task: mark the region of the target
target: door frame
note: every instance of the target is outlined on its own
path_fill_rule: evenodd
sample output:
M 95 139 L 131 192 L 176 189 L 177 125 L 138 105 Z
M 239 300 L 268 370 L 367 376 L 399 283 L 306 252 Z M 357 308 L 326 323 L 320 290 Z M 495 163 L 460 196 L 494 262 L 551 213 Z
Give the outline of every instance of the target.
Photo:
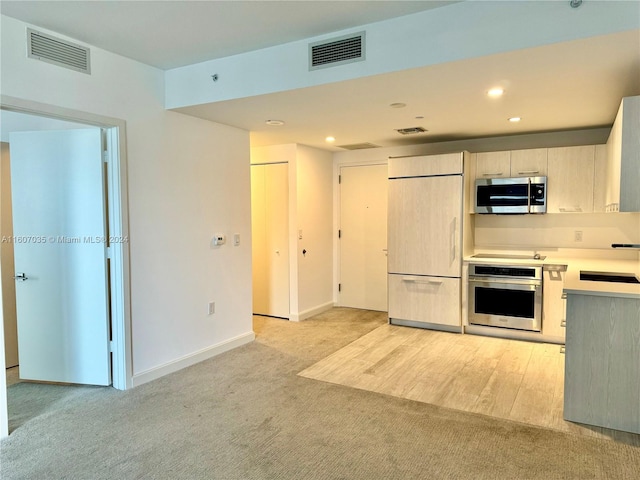
M 104 133 L 107 165 L 108 223 L 110 236 L 129 239 L 127 163 L 126 146 L 126 124 L 124 120 L 17 98 L 0 94 L 0 109 L 80 123 L 101 128 Z M 110 244 L 110 304 L 112 339 L 111 343 L 112 385 L 116 389 L 125 390 L 133 387 L 131 327 L 130 272 L 130 251 L 129 242 L 115 242 Z M 8 425 L 6 396 L 0 395 L 0 439 L 8 435 Z M 1 347 L 0 366 L 5 372 L 4 341 Z M 6 380 L 3 372 L 0 385 L 6 393 Z M 4 320 L 0 309 L 0 331 L 4 330 Z

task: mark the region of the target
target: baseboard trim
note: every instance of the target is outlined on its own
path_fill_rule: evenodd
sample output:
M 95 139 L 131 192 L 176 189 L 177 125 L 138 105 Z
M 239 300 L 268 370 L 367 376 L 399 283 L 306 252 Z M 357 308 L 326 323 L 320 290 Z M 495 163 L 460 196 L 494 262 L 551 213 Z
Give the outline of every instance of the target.
M 320 314 L 333 308 L 335 304 L 332 302 L 328 302 L 328 303 L 306 310 L 297 314 L 290 314 L 290 321 L 302 321 L 310 318 L 316 315 Z
M 133 386 L 135 387 L 196 364 L 238 347 L 251 342 L 255 339 L 255 332 L 249 332 L 244 334 L 178 359 L 140 373 L 133 376 Z

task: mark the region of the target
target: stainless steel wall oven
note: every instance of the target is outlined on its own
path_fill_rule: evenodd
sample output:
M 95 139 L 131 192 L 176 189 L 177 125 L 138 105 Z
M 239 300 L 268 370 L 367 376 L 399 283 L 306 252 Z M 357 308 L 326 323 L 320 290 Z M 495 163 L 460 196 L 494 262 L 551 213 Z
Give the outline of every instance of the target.
M 470 263 L 469 268 L 469 324 L 499 327 L 540 332 L 542 325 L 542 266 L 534 266 L 487 264 L 478 264 Z

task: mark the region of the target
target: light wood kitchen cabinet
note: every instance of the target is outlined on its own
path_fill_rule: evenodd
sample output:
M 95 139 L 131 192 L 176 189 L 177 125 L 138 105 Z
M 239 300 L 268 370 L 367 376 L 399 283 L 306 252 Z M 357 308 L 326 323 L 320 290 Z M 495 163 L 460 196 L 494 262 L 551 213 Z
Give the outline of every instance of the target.
M 420 156 L 392 157 L 388 164 L 388 175 L 389 179 L 396 178 L 457 174 L 463 174 L 463 155 L 459 153 Z
M 461 283 L 459 278 L 448 278 L 424 276 L 398 275 L 389 275 L 389 318 L 402 319 L 406 321 L 459 327 L 461 323 L 460 294 Z
M 640 212 L 640 151 L 640 96 L 624 98 L 619 109 L 608 140 L 606 145 L 607 155 L 606 184 L 606 212 Z
M 548 149 L 544 148 L 539 148 L 537 149 L 513 150 L 510 153 L 510 176 L 514 177 L 531 176 L 547 176 L 547 157 Z
M 593 212 L 606 212 L 606 190 L 607 188 L 606 184 L 607 156 L 606 145 L 595 145 L 594 187 L 594 199 Z
M 509 177 L 511 172 L 510 151 L 499 151 L 497 152 L 481 152 L 476 154 L 476 178 Z
M 563 294 L 563 289 L 566 272 L 566 265 L 545 265 L 543 271 L 543 308 L 542 335 L 549 337 L 553 337 L 555 340 L 564 342 L 565 337 L 566 313 L 566 295 Z
M 548 148 L 547 213 L 593 212 L 594 201 L 595 145 L 587 146 Z

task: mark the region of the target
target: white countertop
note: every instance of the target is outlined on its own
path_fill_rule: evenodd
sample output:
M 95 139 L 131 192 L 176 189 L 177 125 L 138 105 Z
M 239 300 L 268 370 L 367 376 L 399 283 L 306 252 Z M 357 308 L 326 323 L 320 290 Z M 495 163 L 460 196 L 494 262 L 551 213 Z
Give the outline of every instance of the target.
M 592 281 L 580 280 L 580 271 L 587 271 L 621 273 L 633 273 L 640 279 L 640 262 L 636 261 L 612 260 L 599 260 L 587 259 L 589 260 L 573 261 L 569 264 L 566 274 L 563 291 L 568 294 L 574 294 L 608 296 L 635 298 L 640 299 L 640 284 Z
M 476 263 L 497 264 L 550 266 L 552 265 L 567 266 L 563 292 L 571 294 L 624 297 L 640 299 L 640 284 L 621 283 L 580 280 L 580 271 L 623 273 L 633 273 L 640 279 L 640 261 L 636 260 L 601 259 L 573 257 L 564 257 L 560 255 L 547 255 L 545 260 L 502 258 L 476 258 L 472 256 L 465 257 L 464 261 L 468 263 Z

